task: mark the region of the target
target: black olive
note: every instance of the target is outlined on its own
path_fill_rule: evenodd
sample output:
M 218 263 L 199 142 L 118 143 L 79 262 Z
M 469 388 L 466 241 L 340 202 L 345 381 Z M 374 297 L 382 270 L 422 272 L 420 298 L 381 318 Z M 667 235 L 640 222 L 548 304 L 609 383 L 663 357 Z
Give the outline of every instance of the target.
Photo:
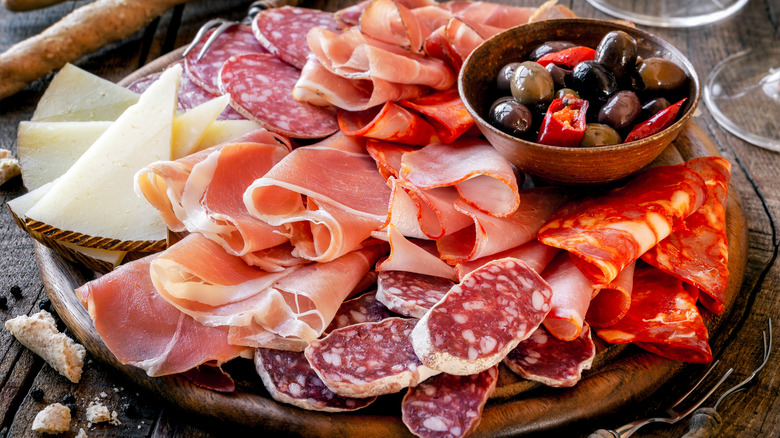
M 648 119 L 652 116 L 669 106 L 670 106 L 670 102 L 666 99 L 662 97 L 658 97 L 650 100 L 645 103 L 642 107 L 641 119 L 644 120 Z
M 687 76 L 683 69 L 673 62 L 663 58 L 647 58 L 638 62 L 636 66 L 637 73 L 641 81 L 643 90 L 674 90 L 683 86 L 687 80 Z
M 580 147 L 592 147 L 616 144 L 622 143 L 622 139 L 616 130 L 607 125 L 596 123 L 588 123 L 580 143 Z
M 491 124 L 497 128 L 511 135 L 520 136 L 526 133 L 532 125 L 533 118 L 530 110 L 524 105 L 518 102 L 513 98 L 508 96 L 500 98 L 493 103 L 489 110 L 488 119 Z
M 596 49 L 594 60 L 603 64 L 611 71 L 617 80 L 621 80 L 625 76 L 630 73 L 636 64 L 637 56 L 637 45 L 635 39 L 623 31 L 612 31 L 603 37 Z
M 528 56 L 529 60 L 535 61 L 547 54 L 557 52 L 577 45 L 573 43 L 566 41 L 548 41 L 535 48 Z
M 571 76 L 572 72 L 571 70 L 561 67 L 553 63 L 551 63 L 544 67 L 550 74 L 556 86 L 564 86 L 568 77 Z
M 575 90 L 586 100 L 597 100 L 603 103 L 607 101 L 611 95 L 618 91 L 618 86 L 614 75 L 602 64 L 595 61 L 583 61 L 574 67 L 570 81 L 569 87 Z
M 521 63 L 519 62 L 512 62 L 502 67 L 498 74 L 496 83 L 499 90 L 507 94 L 510 92 L 510 80 L 516 69 Z
M 516 69 L 511 79 L 511 92 L 513 97 L 519 102 L 525 105 L 533 105 L 542 101 L 547 102 L 553 99 L 555 88 L 553 80 L 549 72 L 542 66 L 535 62 L 527 61 L 520 64 Z
M 639 115 L 642 109 L 639 99 L 633 91 L 623 90 L 614 94 L 601 109 L 598 116 L 598 123 L 609 125 L 618 131 L 631 125 Z

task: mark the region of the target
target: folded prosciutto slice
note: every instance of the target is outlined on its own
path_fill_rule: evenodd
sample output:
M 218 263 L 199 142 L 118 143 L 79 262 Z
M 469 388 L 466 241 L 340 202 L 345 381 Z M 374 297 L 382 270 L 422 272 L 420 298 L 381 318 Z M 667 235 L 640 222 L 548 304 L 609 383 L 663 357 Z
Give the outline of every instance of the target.
M 696 288 L 683 288 L 683 282 L 645 263 L 638 263 L 634 275 L 634 284 L 629 311 L 619 322 L 609 327 L 597 330 L 597 335 L 609 343 L 627 343 L 632 342 L 644 349 L 673 360 L 697 363 L 708 363 L 712 361 L 712 355 L 708 342 L 708 333 L 696 304 L 697 296 L 690 293 L 691 290 L 695 292 Z
M 682 165 L 651 168 L 639 174 L 624 186 L 598 196 L 572 202 L 559 209 L 539 231 L 538 239 L 545 244 L 567 250 L 574 256 L 573 260 L 584 274 L 596 285 L 607 285 L 627 266 L 674 231 L 683 227 L 683 220 L 700 207 L 706 198 L 706 185 L 697 173 Z
M 589 324 L 595 328 L 605 327 L 613 325 L 623 318 L 629 310 L 631 303 L 631 296 L 633 288 L 635 262 L 628 265 L 609 285 L 600 285 L 594 288 L 593 296 L 586 318 Z
M 699 173 L 706 183 L 708 196 L 703 205 L 685 220 L 685 227 L 673 233 L 642 256 L 643 260 L 676 277 L 701 289 L 705 294 L 700 296 L 700 300 L 707 309 L 717 314 L 724 310 L 726 288 L 728 281 L 728 243 L 726 233 L 726 219 L 725 204 L 727 199 L 731 164 L 721 157 L 705 157 L 686 162 L 685 166 Z
M 278 136 L 261 129 L 229 143 L 213 147 L 175 161 L 163 161 L 153 163 L 136 173 L 136 188 L 159 212 L 168 227 L 173 231 L 200 232 L 221 245 L 228 252 L 235 255 L 244 255 L 284 243 L 287 239 L 281 232 L 281 228 L 269 225 L 250 215 L 243 202 L 243 191 L 256 179 L 264 175 L 288 153 L 288 146 L 277 141 Z
M 323 141 L 304 148 L 298 148 L 286 157 L 264 176 L 254 181 L 246 190 L 243 198 L 248 211 L 257 218 L 271 225 L 283 227 L 295 248 L 294 255 L 314 261 L 324 262 L 333 260 L 355 249 L 385 222 L 390 198 L 390 190 L 385 180 L 377 171 L 375 163 L 358 139 L 338 133 Z
M 362 12 L 359 25 L 361 32 L 377 40 L 415 52 L 420 52 L 424 38 L 432 31 L 426 25 L 417 18 L 410 8 L 394 0 L 372 0 Z
M 561 252 L 541 274 L 552 290 L 551 309 L 543 323 L 546 329 L 555 337 L 564 341 L 572 341 L 580 335 L 591 300 L 593 287 L 590 280 L 580 272 L 566 252 Z
M 377 265 L 377 271 L 402 271 L 446 278 L 453 280 L 458 277 L 454 268 L 441 260 L 435 245 L 433 241 L 416 239 L 412 241 L 399 232 L 395 226 L 391 225 L 387 227 L 387 238 L 391 246 L 391 254 Z
M 185 372 L 207 362 L 219 365 L 243 354 L 251 356 L 251 350 L 228 344 L 228 327 L 211 327 L 201 324 L 172 306 L 156 292 L 150 277 L 150 265 L 159 255 L 152 255 L 126 264 L 107 274 L 80 287 L 76 292 L 84 300 L 98 334 L 109 349 L 121 363 L 139 367 L 152 377 Z

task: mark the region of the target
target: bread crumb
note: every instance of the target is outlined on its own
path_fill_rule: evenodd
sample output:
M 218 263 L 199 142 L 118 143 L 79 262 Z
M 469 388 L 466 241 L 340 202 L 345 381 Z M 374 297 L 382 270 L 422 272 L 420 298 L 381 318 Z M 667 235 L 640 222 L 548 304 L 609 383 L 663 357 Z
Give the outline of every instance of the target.
M 80 427 L 79 431 L 75 437 L 76 438 L 88 438 L 88 436 L 82 427 L 81 429 Z
M 107 407 L 99 403 L 92 402 L 88 407 L 86 413 L 86 417 L 88 422 L 93 423 L 97 423 L 109 421 L 112 418 Z
M 122 424 L 118 419 L 118 415 L 116 411 L 112 411 L 111 414 L 111 418 L 109 421 L 110 424 L 116 426 L 118 426 Z
M 14 158 L 9 150 L 5 149 L 0 149 L 0 185 L 4 185 L 3 184 L 21 173 L 21 169 L 18 160 Z
M 54 369 L 74 383 L 78 383 L 81 377 L 86 351 L 84 347 L 57 330 L 55 320 L 49 312 L 42 310 L 31 316 L 21 315 L 6 321 L 5 326 L 20 343 L 44 359 Z
M 69 429 L 71 418 L 71 414 L 69 408 L 59 403 L 55 403 L 46 407 L 37 414 L 33 422 L 32 431 L 50 434 L 65 432 Z
M 105 392 L 104 391 L 100 392 L 99 396 L 102 398 L 108 397 L 106 396 L 109 395 Z

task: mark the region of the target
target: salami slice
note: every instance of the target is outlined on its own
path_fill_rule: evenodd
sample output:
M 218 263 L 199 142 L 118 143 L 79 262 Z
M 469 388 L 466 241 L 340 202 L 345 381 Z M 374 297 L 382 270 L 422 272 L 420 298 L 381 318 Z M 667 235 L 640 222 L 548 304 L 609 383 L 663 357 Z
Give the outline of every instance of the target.
M 378 300 L 376 292 L 372 291 L 352 299 L 343 302 L 330 324 L 324 332 L 329 333 L 334 330 L 356 324 L 368 322 L 378 322 L 395 315 Z
M 457 376 L 446 374 L 435 376 L 408 390 L 402 401 L 402 419 L 404 423 L 413 434 L 422 437 L 463 437 L 474 431 L 480 422 L 482 411 L 488 399 L 495 389 L 498 379 L 498 368 L 494 366 L 478 374 L 466 376 Z
M 262 124 L 268 129 L 295 138 L 321 138 L 327 136 L 339 130 L 335 111 L 331 108 L 316 107 L 293 99 L 292 90 L 300 74 L 297 69 L 269 54 L 245 54 L 235 56 L 226 61 L 220 70 L 219 77 L 221 90 L 231 96 L 231 105 L 243 115 Z
M 708 333 L 696 304 L 697 296 L 684 288 L 682 281 L 651 266 L 644 263 L 637 263 L 635 270 L 631 304 L 628 312 L 619 322 L 607 328 L 597 330 L 597 335 L 609 343 L 634 343 L 638 346 L 661 356 L 674 360 L 697 363 L 708 363 L 712 361 L 712 355 L 708 342 Z
M 332 391 L 343 396 L 361 398 L 398 392 L 406 387 L 415 385 L 438 372 L 425 367 L 416 356 L 412 347 L 410 336 L 417 319 L 388 318 L 380 322 L 358 324 L 335 330 L 324 338 L 312 342 L 305 350 L 305 356 L 317 374 Z
M 224 63 L 232 56 L 247 53 L 267 53 L 254 36 L 251 26 L 237 25 L 228 28 L 216 39 L 201 59 L 197 60 L 199 53 L 213 31 L 207 33 L 185 58 L 185 70 L 189 78 L 202 88 L 214 94 L 220 94 L 219 73 Z
M 411 335 L 415 352 L 425 366 L 450 374 L 467 375 L 481 372 L 497 364 L 521 341 L 529 336 L 541 323 L 549 311 L 552 291 L 548 284 L 531 268 L 518 259 L 506 258 L 490 262 L 466 275 L 461 283 L 453 287 L 419 322 Z
M 391 310 L 402 315 L 421 319 L 429 309 L 434 305 L 454 286 L 454 282 L 445 278 L 400 271 L 382 271 L 378 274 L 376 298 Z
M 277 401 L 293 405 L 304 409 L 311 410 L 332 412 L 349 411 L 360 409 L 374 402 L 377 397 L 359 398 L 354 398 L 339 396 L 327 388 L 311 367 L 303 352 L 286 351 L 260 348 L 255 351 L 255 363 L 256 369 L 270 395 Z
M 595 345 L 592 339 L 590 328 L 586 323 L 578 337 L 570 341 L 562 341 L 553 336 L 542 325 L 529 338 L 523 341 L 507 355 L 503 362 L 508 368 L 523 378 L 540 382 L 548 386 L 559 387 L 572 387 L 581 379 L 582 371 L 590 369 L 596 352 Z
M 323 28 L 334 32 L 338 31 L 341 25 L 332 13 L 313 9 L 286 6 L 279 8 L 267 9 L 259 12 L 252 23 L 252 30 L 257 41 L 270 53 L 301 70 L 311 52 L 307 40 L 308 31 L 315 27 Z

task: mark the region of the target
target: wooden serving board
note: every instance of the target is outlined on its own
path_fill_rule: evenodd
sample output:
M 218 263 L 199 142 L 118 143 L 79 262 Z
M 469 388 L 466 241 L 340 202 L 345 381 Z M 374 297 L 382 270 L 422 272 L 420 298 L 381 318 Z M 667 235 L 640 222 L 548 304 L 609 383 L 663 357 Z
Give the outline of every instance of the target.
M 35 248 L 38 265 L 45 287 L 55 309 L 68 327 L 93 356 L 117 369 L 132 381 L 185 410 L 224 421 L 281 433 L 309 436 L 351 436 L 394 437 L 411 435 L 400 419 L 400 394 L 382 396 L 375 404 L 354 413 L 328 413 L 309 411 L 275 402 L 264 389 L 249 360 L 239 359 L 228 365 L 237 381 L 237 391 L 229 394 L 215 392 L 197 386 L 181 376 L 149 378 L 142 370 L 120 364 L 100 339 L 87 312 L 74 293 L 75 289 L 96 275 L 82 266 L 66 261 L 55 252 L 37 242 Z M 592 368 L 574 388 L 566 389 L 547 388 L 518 378 L 506 369 L 502 370 L 498 389 L 484 411 L 481 425 L 471 436 L 514 436 L 552 430 L 605 416 L 644 399 L 685 368 L 685 364 L 665 359 L 634 347 L 602 346 Z M 731 187 L 727 207 L 730 276 L 727 292 L 726 312 L 715 316 L 703 310 L 712 341 L 728 331 L 724 324 L 741 286 L 747 258 L 747 230 L 743 208 L 735 190 Z M 673 164 L 699 157 L 718 155 L 718 151 L 695 123 L 689 122 L 681 134 L 658 159 L 654 164 Z M 122 81 L 127 84 L 147 74 L 160 70 L 180 57 L 180 50 L 160 58 Z

